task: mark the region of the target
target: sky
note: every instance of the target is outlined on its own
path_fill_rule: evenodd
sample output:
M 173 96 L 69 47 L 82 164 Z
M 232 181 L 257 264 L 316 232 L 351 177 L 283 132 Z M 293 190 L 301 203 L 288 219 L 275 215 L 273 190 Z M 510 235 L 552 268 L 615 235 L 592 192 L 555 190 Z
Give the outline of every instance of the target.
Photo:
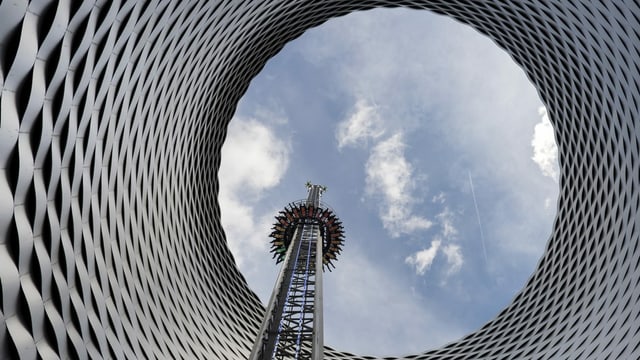
M 333 271 L 324 275 L 324 343 L 339 350 L 378 356 L 411 354 L 439 347 L 481 327 L 503 309 L 523 286 L 539 260 L 552 229 L 558 191 L 557 153 L 551 124 L 537 93 L 522 71 L 505 52 L 470 27 L 425 11 L 385 9 L 360 12 L 329 21 L 291 42 L 265 66 L 244 95 L 229 126 L 219 173 L 221 220 L 236 263 L 262 301 L 268 302 L 278 270 L 269 252 L 269 235 L 276 213 L 288 203 L 306 197 L 305 181 L 328 186 L 322 200 L 332 207 L 345 226 L 345 244 Z

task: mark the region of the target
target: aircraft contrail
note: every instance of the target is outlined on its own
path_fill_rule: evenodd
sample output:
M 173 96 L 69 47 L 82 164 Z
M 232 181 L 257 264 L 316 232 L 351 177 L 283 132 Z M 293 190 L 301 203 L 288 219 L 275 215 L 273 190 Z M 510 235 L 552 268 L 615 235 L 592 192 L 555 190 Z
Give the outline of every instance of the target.
M 488 259 L 486 249 L 485 240 L 483 232 L 483 228 L 481 222 L 477 201 L 476 197 L 472 180 L 471 174 L 472 173 L 468 172 L 468 175 L 472 193 L 475 209 L 480 230 L 480 234 L 483 250 L 484 257 L 485 259 L 485 263 L 488 264 Z

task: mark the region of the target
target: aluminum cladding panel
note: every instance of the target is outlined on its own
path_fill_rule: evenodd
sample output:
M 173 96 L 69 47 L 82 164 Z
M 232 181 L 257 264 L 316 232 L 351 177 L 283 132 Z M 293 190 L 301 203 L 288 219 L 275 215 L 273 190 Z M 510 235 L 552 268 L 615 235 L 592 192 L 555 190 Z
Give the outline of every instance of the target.
M 507 51 L 526 72 L 546 105 L 556 133 L 561 171 L 558 213 L 547 247 L 530 280 L 501 313 L 476 332 L 443 347 L 408 359 L 473 359 L 640 358 L 640 87 L 640 9 L 634 1 L 311 1 L 19 1 L 0 2 L 0 80 L 2 84 L 0 132 L 0 296 L 0 359 L 48 359 L 157 358 L 240 359 L 247 358 L 264 309 L 237 269 L 219 223 L 217 168 L 227 124 L 241 95 L 262 66 L 290 40 L 333 17 L 376 7 L 403 6 L 433 10 L 472 26 Z M 327 349 L 326 359 L 371 359 Z

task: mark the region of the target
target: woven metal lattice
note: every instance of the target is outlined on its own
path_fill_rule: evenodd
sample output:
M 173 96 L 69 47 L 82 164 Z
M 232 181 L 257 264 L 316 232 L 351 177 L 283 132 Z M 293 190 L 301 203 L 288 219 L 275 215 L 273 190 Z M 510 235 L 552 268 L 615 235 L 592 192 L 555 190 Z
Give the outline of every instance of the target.
M 455 18 L 491 38 L 524 69 L 548 109 L 558 142 L 561 173 L 557 216 L 545 252 L 528 282 L 499 315 L 475 332 L 447 346 L 405 358 L 418 359 L 640 359 L 640 9 L 635 1 L 508 1 L 432 0 L 345 1 L 283 0 L 227 1 L 0 1 L 0 169 L 0 359 L 111 358 L 155 358 L 246 359 L 265 311 L 235 266 L 219 222 L 217 171 L 227 123 L 251 79 L 288 41 L 331 18 L 359 10 L 395 6 L 426 9 Z M 327 349 L 326 359 L 371 359 Z

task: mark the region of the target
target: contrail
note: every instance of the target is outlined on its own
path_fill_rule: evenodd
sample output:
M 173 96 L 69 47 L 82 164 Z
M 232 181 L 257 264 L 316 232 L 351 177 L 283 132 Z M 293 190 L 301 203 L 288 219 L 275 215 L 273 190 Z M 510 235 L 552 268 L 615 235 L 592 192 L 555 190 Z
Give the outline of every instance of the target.
M 483 252 L 486 264 L 488 264 L 488 259 L 486 250 L 484 234 L 483 235 L 483 230 L 479 213 L 479 211 L 476 197 L 472 180 L 471 174 L 472 173 L 468 172 L 468 175 L 472 193 L 475 209 L 479 226 L 480 230 L 480 234 L 483 250 Z

